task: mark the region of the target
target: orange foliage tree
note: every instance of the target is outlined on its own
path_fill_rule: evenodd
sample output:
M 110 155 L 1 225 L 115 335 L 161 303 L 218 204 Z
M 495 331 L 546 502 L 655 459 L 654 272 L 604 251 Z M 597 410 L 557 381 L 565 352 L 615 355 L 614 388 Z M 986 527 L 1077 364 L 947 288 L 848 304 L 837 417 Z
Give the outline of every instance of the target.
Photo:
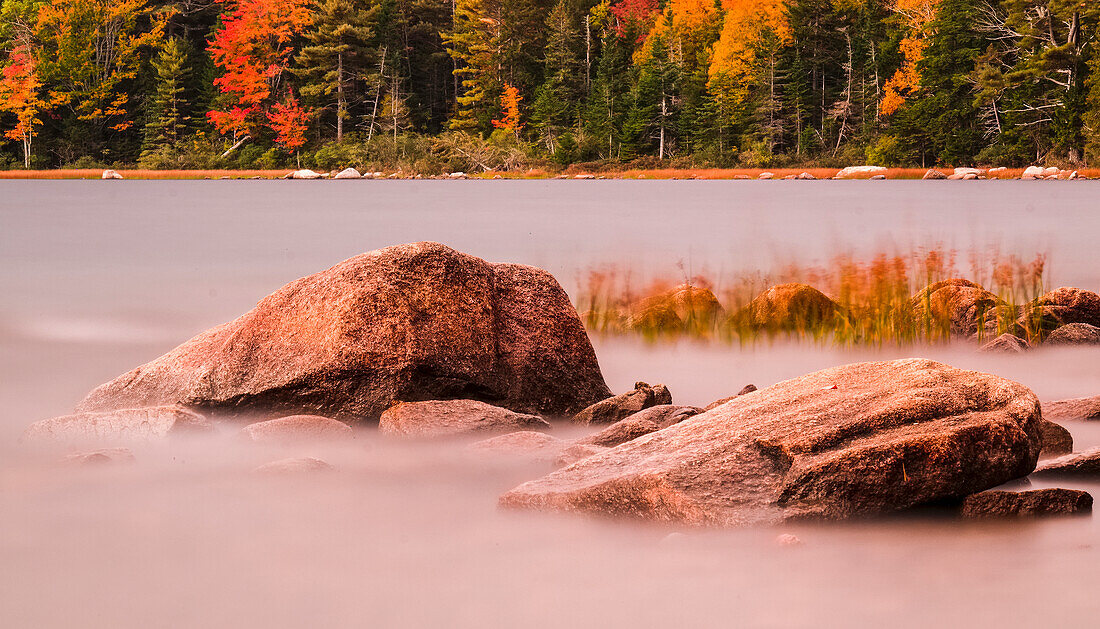
M 880 115 L 889 116 L 896 112 L 920 87 L 921 79 L 919 67 L 924 52 L 928 45 L 927 40 L 930 35 L 929 26 L 936 16 L 936 10 L 940 0 L 895 0 L 891 9 L 904 19 L 909 35 L 900 42 L 900 47 L 904 60 L 903 64 L 884 85 L 884 92 L 880 105 Z
M 32 145 L 36 125 L 41 124 L 38 116 L 43 104 L 39 94 L 41 83 L 38 76 L 35 55 L 23 44 L 14 49 L 9 56 L 9 62 L 0 75 L 0 110 L 15 115 L 15 125 L 4 132 L 6 138 L 22 142 L 25 167 L 29 168 Z
M 492 124 L 496 128 L 509 131 L 518 137 L 523 125 L 520 120 L 520 104 L 523 99 L 517 88 L 505 82 L 501 97 L 502 118 L 492 120 Z
M 278 102 L 273 105 L 267 115 L 271 128 L 276 134 L 275 141 L 289 152 L 294 153 L 297 159 L 299 149 L 306 143 L 305 134 L 308 128 L 309 113 L 301 107 L 296 97 L 290 91 L 288 99 L 284 102 Z
M 231 135 L 236 146 L 249 139 L 260 125 L 271 121 L 266 114 L 293 51 L 290 42 L 311 23 L 311 15 L 306 0 L 220 0 L 233 6 L 223 21 L 223 26 L 215 35 L 208 49 L 215 64 L 222 72 L 213 82 L 221 94 L 224 108 L 208 112 L 208 117 L 221 135 Z

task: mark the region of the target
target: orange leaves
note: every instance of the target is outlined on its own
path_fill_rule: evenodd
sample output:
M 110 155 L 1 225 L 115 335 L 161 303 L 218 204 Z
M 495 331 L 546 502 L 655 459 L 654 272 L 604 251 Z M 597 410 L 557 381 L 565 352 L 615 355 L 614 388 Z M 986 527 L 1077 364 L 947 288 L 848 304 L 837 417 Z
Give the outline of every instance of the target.
M 643 45 L 635 53 L 635 62 L 640 63 L 652 53 L 652 46 L 656 38 L 661 38 L 682 57 L 693 55 L 705 54 L 705 49 L 713 40 L 713 35 L 708 35 L 708 31 L 722 18 L 713 0 L 670 0 L 666 5 L 664 11 L 658 16 Z
M 305 144 L 305 136 L 308 126 L 309 113 L 300 106 L 296 97 L 291 94 L 286 102 L 275 103 L 267 115 L 272 128 L 276 134 L 276 142 L 291 152 L 295 152 Z
M 884 116 L 891 116 L 905 103 L 907 98 L 919 90 L 921 79 L 919 64 L 927 47 L 928 29 L 936 14 L 936 10 L 940 0 L 895 0 L 892 10 L 904 17 L 909 31 L 909 36 L 900 42 L 900 48 L 904 58 L 904 63 L 884 85 L 884 94 L 880 106 L 880 113 Z
M 506 130 L 518 135 L 523 126 L 520 120 L 520 115 L 519 106 L 523 99 L 517 88 L 505 82 L 503 93 L 501 95 L 501 107 L 503 115 L 501 119 L 495 119 L 491 121 L 495 128 Z
M 714 51 L 709 70 L 711 87 L 722 93 L 723 98 L 734 103 L 741 103 L 747 98 L 758 63 L 758 55 L 765 49 L 789 44 L 792 36 L 786 13 L 786 6 L 784 0 L 726 0 L 723 4 L 726 12 L 722 32 Z
M 286 68 L 293 50 L 289 44 L 293 37 L 303 31 L 311 22 L 311 14 L 305 0 L 239 0 L 223 21 L 223 28 L 216 33 L 208 49 L 215 64 L 223 73 L 213 81 L 215 85 L 230 102 L 225 111 L 210 111 L 208 116 L 220 133 L 236 136 L 250 133 L 258 122 L 262 122 L 260 115 L 271 94 L 272 88 Z
M 37 116 L 42 104 L 38 91 L 41 83 L 38 77 L 36 59 L 27 46 L 19 46 L 9 55 L 9 63 L 0 74 L 0 110 L 16 114 L 16 125 L 3 133 L 8 139 L 21 140 L 33 132 L 33 126 L 39 123 Z

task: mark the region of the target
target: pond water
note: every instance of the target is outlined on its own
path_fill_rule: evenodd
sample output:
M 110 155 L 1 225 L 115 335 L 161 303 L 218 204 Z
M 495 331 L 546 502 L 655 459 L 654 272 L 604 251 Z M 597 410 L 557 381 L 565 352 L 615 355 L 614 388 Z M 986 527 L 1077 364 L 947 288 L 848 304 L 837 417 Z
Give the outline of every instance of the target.
M 1100 526 L 1093 517 L 1002 523 L 963 523 L 927 515 L 870 522 L 706 532 L 496 510 L 498 494 L 545 471 L 535 466 L 473 459 L 455 444 L 396 444 L 362 428 L 352 445 L 278 450 L 244 447 L 225 432 L 207 439 L 135 448 L 135 464 L 91 470 L 57 465 L 57 455 L 29 450 L 17 438 L 33 420 L 69 412 L 87 390 L 236 315 L 283 284 L 370 249 L 415 240 L 436 240 L 490 260 L 533 264 L 550 270 L 574 296 L 585 269 L 609 262 L 648 273 L 676 269 L 767 269 L 793 261 L 812 265 L 833 256 L 937 246 L 1047 256 L 1053 284 L 1100 290 L 1095 244 L 1100 236 L 1100 182 L 696 182 L 618 181 L 294 182 L 12 182 L 0 182 L 0 508 L 0 627 L 600 626 L 880 627 L 1069 625 L 1097 617 Z M 1013 378 L 1047 399 L 1100 394 L 1100 349 L 1042 349 L 1020 356 L 983 355 L 964 344 L 926 348 L 841 349 L 796 343 L 763 344 L 748 348 L 690 343 L 648 345 L 634 340 L 594 338 L 605 379 L 616 392 L 640 380 L 667 383 L 678 403 L 706 404 L 751 383 L 761 387 L 817 369 L 850 362 L 917 355 Z M 334 473 L 292 479 L 259 477 L 249 471 L 261 462 L 289 455 L 316 455 L 338 466 Z M 1071 424 L 1078 449 L 1100 445 L 1100 424 Z M 773 539 L 785 531 L 802 538 L 802 546 L 780 548 Z

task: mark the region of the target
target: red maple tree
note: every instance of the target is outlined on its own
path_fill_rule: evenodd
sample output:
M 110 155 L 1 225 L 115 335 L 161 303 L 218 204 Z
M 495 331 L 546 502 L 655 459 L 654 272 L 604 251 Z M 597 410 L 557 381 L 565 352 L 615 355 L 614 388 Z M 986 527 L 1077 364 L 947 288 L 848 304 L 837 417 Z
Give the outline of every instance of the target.
M 305 134 L 308 128 L 309 112 L 302 108 L 294 94 L 290 93 L 286 102 L 275 103 L 267 114 L 272 129 L 276 134 L 276 142 L 289 152 L 297 154 L 298 150 L 306 143 Z
M 10 53 L 8 65 L 0 72 L 0 110 L 15 114 L 15 125 L 4 132 L 5 138 L 22 142 L 25 167 L 29 168 L 32 145 L 35 132 L 35 126 L 41 123 L 38 116 L 43 104 L 39 91 L 41 84 L 38 76 L 36 58 L 26 45 L 20 45 Z

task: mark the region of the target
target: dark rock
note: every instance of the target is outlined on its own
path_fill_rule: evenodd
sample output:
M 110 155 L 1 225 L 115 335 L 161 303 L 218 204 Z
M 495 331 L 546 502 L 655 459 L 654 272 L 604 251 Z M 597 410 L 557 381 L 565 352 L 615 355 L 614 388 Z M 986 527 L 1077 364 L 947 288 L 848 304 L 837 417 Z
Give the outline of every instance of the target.
M 1100 419 L 1100 396 L 1093 397 L 1069 399 L 1043 403 L 1042 408 L 1044 418 L 1051 420 L 1093 420 Z
M 292 443 L 296 442 L 347 439 L 353 436 L 352 429 L 346 424 L 326 417 L 311 415 L 295 415 L 251 424 L 241 429 L 241 435 L 255 442 L 274 443 Z
M 703 408 L 704 411 L 709 411 L 730 401 L 737 397 L 739 397 L 758 390 L 756 386 L 752 384 L 749 384 L 744 387 L 735 395 L 720 399 Z
M 1056 488 L 1016 492 L 995 490 L 978 493 L 967 497 L 962 503 L 961 516 L 969 518 L 1010 517 L 1077 514 L 1091 512 L 1094 498 L 1086 491 Z
M 520 412 L 568 416 L 609 395 L 588 338 L 568 297 L 552 276 L 534 267 L 489 263 L 436 243 L 419 243 L 385 248 L 351 258 L 325 271 L 288 284 L 236 320 L 203 333 L 157 359 L 95 389 L 80 405 L 81 412 L 176 403 L 223 415 L 254 414 L 318 414 L 345 421 L 374 420 L 395 402 L 437 399 L 477 399 Z
M 1040 458 L 1047 458 L 1072 453 L 1073 449 L 1073 441 L 1071 433 L 1059 424 L 1043 419 L 1039 424 L 1039 429 L 1042 436 L 1042 448 L 1040 454 Z
M 672 403 L 672 396 L 665 385 L 659 384 L 652 387 L 644 382 L 637 382 L 634 390 L 602 400 L 582 410 L 572 418 L 573 423 L 585 425 L 596 424 L 612 424 L 642 410 L 659 405 L 667 405 Z
M 1041 296 L 1026 307 L 1024 318 L 1038 319 L 1044 331 L 1051 331 L 1060 326 L 1075 323 L 1083 323 L 1100 328 L 1100 295 L 1094 292 L 1068 287 L 1062 287 Z
M 1058 326 L 1043 342 L 1048 345 L 1100 345 L 1100 327 L 1084 323 L 1072 323 Z
M 140 441 L 162 439 L 171 436 L 212 431 L 214 426 L 202 416 L 180 406 L 159 406 L 133 409 L 121 409 L 104 412 L 85 412 L 38 421 L 31 425 L 23 435 L 26 441 Z
M 804 518 L 841 518 L 890 512 L 940 500 L 961 498 L 1026 475 L 1034 468 L 1040 449 L 1039 402 L 1026 387 L 996 376 L 961 370 L 920 358 L 841 366 L 783 382 L 660 431 L 639 438 L 518 487 L 500 497 L 505 507 L 587 512 L 624 517 L 705 525 L 750 525 Z
M 997 353 L 1022 353 L 1027 351 L 1032 346 L 1025 340 L 1012 334 L 1005 333 L 979 347 L 979 351 Z
M 487 433 L 501 433 L 525 430 L 549 430 L 551 425 L 539 416 L 519 413 L 473 400 L 447 400 L 400 403 L 382 413 L 379 424 L 380 431 L 384 434 L 414 437 L 440 437 Z
M 1100 475 L 1100 448 L 1095 448 L 1082 452 L 1074 453 L 1040 462 L 1032 474 L 1039 476 L 1095 476 Z
M 751 327 L 772 330 L 803 330 L 830 323 L 834 318 L 839 306 L 831 299 L 816 289 L 806 284 L 789 283 L 771 287 L 752 300 L 737 316 Z

